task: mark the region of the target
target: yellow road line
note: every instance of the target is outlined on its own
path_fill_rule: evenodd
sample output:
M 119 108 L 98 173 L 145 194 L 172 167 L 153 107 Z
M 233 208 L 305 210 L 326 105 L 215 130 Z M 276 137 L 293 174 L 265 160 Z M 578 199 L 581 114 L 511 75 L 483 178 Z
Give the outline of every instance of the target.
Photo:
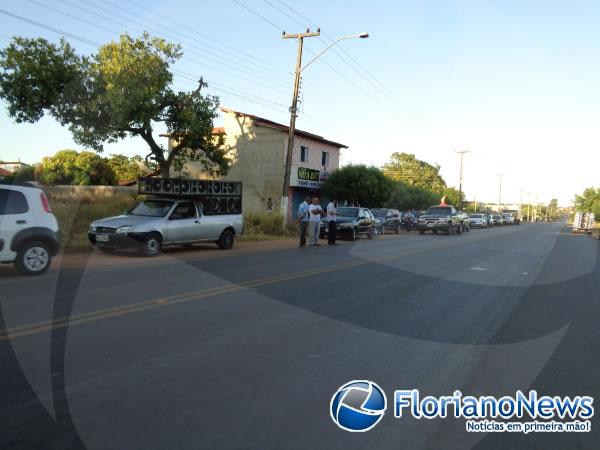
M 0 341 L 5 341 L 12 338 L 26 336 L 56 329 L 64 328 L 71 325 L 76 325 L 119 316 L 127 314 L 209 297 L 286 281 L 308 277 L 314 275 L 375 263 L 396 258 L 403 255 L 396 254 L 368 259 L 362 259 L 336 265 L 321 267 L 309 270 L 262 278 L 239 283 L 239 284 L 216 287 L 131 304 L 98 310 L 68 317 L 59 318 L 52 321 L 47 321 L 11 328 L 0 332 Z
M 31 335 L 52 330 L 66 327 L 124 315 L 132 313 L 176 304 L 258 287 L 322 274 L 375 263 L 383 262 L 407 256 L 450 248 L 462 243 L 454 240 L 450 243 L 446 242 L 442 245 L 410 252 L 395 252 L 389 255 L 369 257 L 335 265 L 320 267 L 308 270 L 250 280 L 233 285 L 220 286 L 135 303 L 116 307 L 102 309 L 86 313 L 58 318 L 51 321 L 45 321 L 11 328 L 0 332 L 0 342 L 13 338 Z

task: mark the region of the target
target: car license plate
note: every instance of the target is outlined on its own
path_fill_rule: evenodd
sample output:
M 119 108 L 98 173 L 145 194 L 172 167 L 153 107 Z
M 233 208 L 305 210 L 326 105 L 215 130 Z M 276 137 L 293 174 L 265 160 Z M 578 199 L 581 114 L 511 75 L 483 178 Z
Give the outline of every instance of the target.
M 106 234 L 100 234 L 96 235 L 96 241 L 99 242 L 108 242 L 109 240 L 109 236 Z

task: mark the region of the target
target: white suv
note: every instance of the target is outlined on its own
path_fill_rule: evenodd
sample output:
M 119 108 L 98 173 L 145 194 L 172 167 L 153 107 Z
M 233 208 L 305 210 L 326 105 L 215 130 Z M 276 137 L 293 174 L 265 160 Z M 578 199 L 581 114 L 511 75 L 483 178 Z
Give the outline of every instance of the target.
M 59 251 L 58 224 L 56 218 L 51 212 L 47 197 L 42 190 L 32 185 L 0 184 L 0 263 L 13 263 L 20 272 L 26 275 L 33 275 L 40 274 L 46 271 L 50 265 L 51 259 Z

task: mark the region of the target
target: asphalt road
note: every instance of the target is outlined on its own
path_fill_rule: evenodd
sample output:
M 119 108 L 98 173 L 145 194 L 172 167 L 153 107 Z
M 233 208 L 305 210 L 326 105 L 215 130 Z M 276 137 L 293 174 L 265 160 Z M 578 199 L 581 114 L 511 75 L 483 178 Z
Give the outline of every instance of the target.
M 543 449 L 600 448 L 600 432 L 593 419 L 590 433 L 466 433 L 463 419 L 394 419 L 391 404 L 381 422 L 369 433 L 349 433 L 338 429 L 329 417 L 330 399 L 339 386 L 353 379 L 373 380 L 389 395 L 396 389 L 420 389 L 423 394 L 444 395 L 459 389 L 466 395 L 514 395 L 516 390 L 536 389 L 541 395 L 590 395 L 600 399 L 600 264 L 598 240 L 569 234 L 563 224 L 530 224 L 452 235 L 393 235 L 330 247 L 298 249 L 293 242 L 246 245 L 226 253 L 210 247 L 169 251 L 157 259 L 143 259 L 128 255 L 83 254 L 59 257 L 50 273 L 38 278 L 21 278 L 9 267 L 0 267 L 0 448 L 178 449 L 397 449 Z

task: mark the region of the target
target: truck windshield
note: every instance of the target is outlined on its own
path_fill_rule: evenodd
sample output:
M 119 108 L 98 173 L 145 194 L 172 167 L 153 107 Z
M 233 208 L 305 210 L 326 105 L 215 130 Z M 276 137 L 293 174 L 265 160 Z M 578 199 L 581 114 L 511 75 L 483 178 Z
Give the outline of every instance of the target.
M 428 214 L 439 215 L 451 215 L 451 208 L 447 207 L 429 207 L 426 213 Z
M 164 217 L 169 211 L 173 205 L 173 201 L 157 200 L 147 200 L 139 203 L 126 214 L 131 215 L 140 216 L 157 217 Z

